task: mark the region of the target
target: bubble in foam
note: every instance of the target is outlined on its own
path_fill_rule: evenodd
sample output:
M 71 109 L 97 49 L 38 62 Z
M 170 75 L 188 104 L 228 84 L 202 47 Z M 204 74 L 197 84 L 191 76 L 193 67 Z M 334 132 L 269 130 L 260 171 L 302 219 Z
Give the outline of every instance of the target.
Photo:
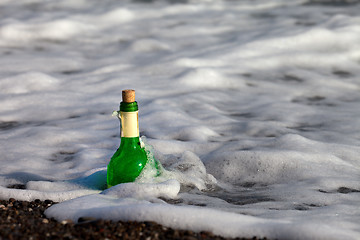
M 141 140 L 144 144 L 145 149 L 148 158 L 148 162 L 140 175 L 136 180 L 136 182 L 141 183 L 158 183 L 166 181 L 173 179 L 177 180 L 181 184 L 186 186 L 195 187 L 200 190 L 206 190 L 212 187 L 217 184 L 217 180 L 212 175 L 207 173 L 205 166 L 199 157 L 195 154 L 189 151 L 182 153 L 180 157 L 176 157 L 172 155 L 165 156 L 160 153 L 157 153 L 166 164 L 166 169 L 154 156 L 154 150 L 151 145 L 148 144 L 145 137 L 141 137 Z
M 145 135 L 144 137 L 143 135 L 140 139 L 141 146 L 144 148 L 147 156 L 147 163 L 140 174 L 136 179 L 135 181 L 139 183 L 157 183 L 162 182 L 167 180 L 169 179 L 164 179 L 163 176 L 164 169 L 161 163 L 154 156 L 153 151 L 154 153 L 153 147 L 149 144 L 147 143 Z

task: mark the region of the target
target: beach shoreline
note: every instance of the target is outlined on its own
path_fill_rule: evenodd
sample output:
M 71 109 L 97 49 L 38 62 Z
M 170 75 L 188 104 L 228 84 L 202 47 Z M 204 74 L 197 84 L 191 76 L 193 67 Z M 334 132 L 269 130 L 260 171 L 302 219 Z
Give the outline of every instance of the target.
M 115 221 L 83 217 L 79 219 L 77 224 L 71 221 L 65 221 L 59 222 L 52 218 L 47 218 L 44 214 L 45 210 L 56 203 L 50 200 L 40 201 L 38 199 L 30 202 L 24 201 L 19 201 L 12 198 L 8 200 L 0 200 L 0 239 L 142 239 L 147 240 L 154 239 L 182 239 L 193 240 L 197 239 L 236 240 L 265 240 L 268 238 L 259 238 L 255 237 L 249 238 L 227 238 L 214 235 L 209 232 L 196 232 L 188 230 L 181 230 L 169 228 L 153 222 L 131 222 Z

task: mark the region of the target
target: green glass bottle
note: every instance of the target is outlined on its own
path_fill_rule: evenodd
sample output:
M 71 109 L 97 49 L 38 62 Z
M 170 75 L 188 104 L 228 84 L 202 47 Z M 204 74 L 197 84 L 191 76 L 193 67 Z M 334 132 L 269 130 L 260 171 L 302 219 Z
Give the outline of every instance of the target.
M 138 105 L 135 99 L 135 90 L 124 90 L 122 94 L 123 101 L 120 104 L 120 110 L 118 115 L 121 123 L 121 142 L 120 146 L 111 158 L 107 168 L 107 182 L 108 188 L 121 183 L 132 182 L 138 177 L 148 161 L 146 152 L 140 141 L 139 135 L 138 112 Z

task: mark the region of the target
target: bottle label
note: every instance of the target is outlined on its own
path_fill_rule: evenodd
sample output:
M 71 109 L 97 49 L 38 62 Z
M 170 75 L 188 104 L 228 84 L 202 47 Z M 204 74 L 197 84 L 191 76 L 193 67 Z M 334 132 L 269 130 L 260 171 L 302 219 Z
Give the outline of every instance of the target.
M 138 115 L 138 111 L 132 112 L 124 112 L 120 111 L 121 127 L 121 137 L 139 137 L 139 130 Z

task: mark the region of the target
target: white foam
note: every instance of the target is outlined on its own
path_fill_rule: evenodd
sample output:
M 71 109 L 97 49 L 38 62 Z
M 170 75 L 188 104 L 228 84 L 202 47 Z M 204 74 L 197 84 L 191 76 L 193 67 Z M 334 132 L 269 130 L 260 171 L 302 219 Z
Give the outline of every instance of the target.
M 60 81 L 57 79 L 47 75 L 40 72 L 27 72 L 27 73 L 14 76 L 5 78 L 0 80 L 0 87 L 4 93 L 11 94 L 20 94 L 39 91 L 54 90 L 59 86 Z
M 54 217 L 60 221 L 69 219 L 76 222 L 81 217 L 100 217 L 104 219 L 128 221 L 155 221 L 169 227 L 185 229 L 192 229 L 196 231 L 211 231 L 217 234 L 229 237 L 243 236 L 248 237 L 257 236 L 284 239 L 318 238 L 325 239 L 335 239 L 346 236 L 352 238 L 351 232 L 340 232 L 320 223 L 316 224 L 317 234 L 311 231 L 313 227 L 305 221 L 301 221 L 294 223 L 283 220 L 268 220 L 249 216 L 202 208 L 191 206 L 184 206 L 180 207 L 162 203 L 152 203 L 148 201 L 131 198 L 122 198 L 120 199 L 109 196 L 97 195 L 89 195 L 91 196 L 82 197 L 55 205 L 45 211 L 46 215 L 50 217 Z
M 0 34 L 1 38 L 0 45 L 7 46 L 20 45 L 30 43 L 34 41 L 42 40 L 53 41 L 64 41 L 69 39 L 83 32 L 91 30 L 91 26 L 73 20 L 67 19 L 59 19 L 61 20 L 56 20 L 39 24 L 35 23 L 32 24 L 20 22 L 16 22 L 10 23 L 0 28 Z
M 3 187 L 0 186 L 1 199 L 5 199 L 14 198 L 18 200 L 25 201 L 32 201 L 38 199 L 45 201 L 44 200 L 50 199 L 57 202 L 65 201 L 71 199 L 86 195 L 95 194 L 93 193 L 97 193 L 100 191 L 82 190 L 62 191 L 61 187 L 60 189 L 59 187 L 59 191 L 49 192 L 30 190 L 23 190 L 13 189 L 11 190 L 7 188 Z
M 125 23 L 133 20 L 135 17 L 133 12 L 126 8 L 119 8 L 112 10 L 104 14 L 100 17 L 101 21 L 108 23 L 114 24 Z
M 162 1 L 143 3 L 136 1 L 58 1 L 31 0 L 27 1 L 0 1 L 0 146 L 1 158 L 0 181 L 0 199 L 13 197 L 20 200 L 49 199 L 62 202 L 48 209 L 46 214 L 60 220 L 87 216 L 117 220 L 155 221 L 170 227 L 200 231 L 205 230 L 229 237 L 263 237 L 282 239 L 360 239 L 359 208 L 360 132 L 359 95 L 360 53 L 359 4 L 344 3 L 337 6 L 309 1 L 189 1 L 185 4 Z M 153 162 L 161 161 L 161 175 L 153 179 L 154 171 L 146 169 L 136 182 L 119 185 L 106 190 L 106 165 L 120 143 L 119 122 L 110 114 L 119 107 L 121 89 L 136 88 L 139 111 L 140 131 Z M 27 189 L 13 189 L 20 186 Z
M 181 86 L 186 85 L 190 87 L 200 88 L 213 89 L 223 89 L 221 88 L 230 89 L 238 88 L 244 86 L 244 83 L 238 80 L 231 79 L 221 74 L 217 71 L 213 69 L 202 68 L 198 68 L 190 71 L 185 74 L 179 79 L 179 83 Z
M 128 183 L 120 184 L 104 191 L 102 194 L 115 196 L 118 198 L 137 198 L 135 199 L 158 198 L 162 197 L 165 198 L 176 198 L 178 193 L 180 190 L 180 183 L 175 180 L 170 180 L 156 184 L 146 183 Z

